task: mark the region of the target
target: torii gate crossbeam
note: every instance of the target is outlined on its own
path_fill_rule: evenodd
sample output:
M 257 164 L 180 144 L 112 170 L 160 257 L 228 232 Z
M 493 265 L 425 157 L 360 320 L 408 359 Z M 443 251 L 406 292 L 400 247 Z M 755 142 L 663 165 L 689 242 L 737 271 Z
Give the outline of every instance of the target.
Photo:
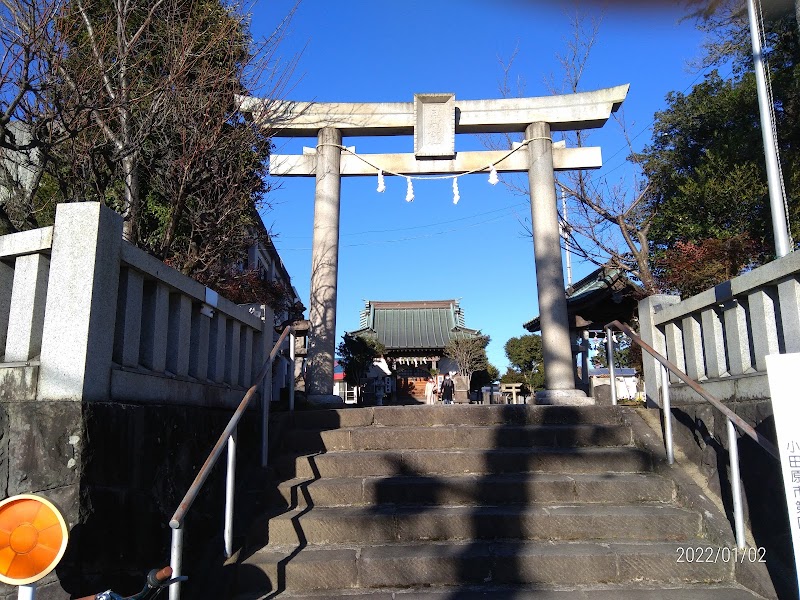
M 534 253 L 545 366 L 545 390 L 536 394 L 537 404 L 590 404 L 594 401 L 575 388 L 560 243 L 554 170 L 599 168 L 602 163 L 599 148 L 564 148 L 552 143 L 551 131 L 600 128 L 627 97 L 628 84 L 594 91 L 565 95 L 515 99 L 456 101 L 454 94 L 416 94 L 413 103 L 322 103 L 270 102 L 248 97 L 238 97 L 240 109 L 281 137 L 317 137 L 317 146 L 301 155 L 277 155 L 270 158 L 270 173 L 278 176 L 316 176 L 314 227 L 309 315 L 311 323 L 307 370 L 308 399 L 322 404 L 339 399 L 332 395 L 338 267 L 340 189 L 342 176 L 376 175 L 379 170 L 396 175 L 455 174 L 485 170 L 528 172 L 531 201 Z M 525 132 L 524 147 L 515 152 L 455 152 L 455 133 L 496 133 L 501 132 Z M 374 154 L 360 156 L 342 145 L 343 136 L 404 135 L 414 134 L 415 154 Z

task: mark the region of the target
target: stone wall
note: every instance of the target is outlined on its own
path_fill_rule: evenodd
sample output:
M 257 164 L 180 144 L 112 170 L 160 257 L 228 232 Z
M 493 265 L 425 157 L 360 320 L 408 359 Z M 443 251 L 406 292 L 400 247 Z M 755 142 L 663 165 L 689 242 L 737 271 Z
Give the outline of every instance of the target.
M 143 575 L 151 568 L 168 564 L 171 531 L 167 523 L 231 415 L 231 410 L 168 405 L 140 405 L 117 403 L 5 403 L 0 403 L 0 480 L 4 496 L 22 493 L 41 493 L 60 507 L 70 522 L 70 540 L 67 552 L 57 569 L 38 584 L 37 598 L 62 600 L 109 589 L 130 594 L 141 588 Z M 224 464 L 215 469 L 186 521 L 184 565 L 191 582 L 186 584 L 184 597 L 193 598 L 192 589 L 208 589 L 209 565 L 222 565 L 223 546 L 221 532 L 224 496 Z M 250 410 L 240 425 L 238 458 L 240 474 L 258 466 L 260 455 L 260 418 L 257 410 Z M 11 600 L 18 595 L 12 587 L 0 585 L 0 598 Z M 202 571 L 192 566 L 202 564 Z
M 36 492 L 59 505 L 71 529 L 68 551 L 55 571 L 37 584 L 39 598 L 65 600 L 110 588 L 128 594 L 137 592 L 148 569 L 169 563 L 170 530 L 167 523 L 273 346 L 272 311 L 260 318 L 121 240 L 122 217 L 98 203 L 59 204 L 54 227 L 0 237 L 0 497 Z M 194 597 L 191 588 L 209 590 L 207 565 L 222 563 L 224 459 L 201 491 L 185 522 L 184 570 L 192 579 L 184 597 Z M 238 474 L 261 461 L 260 402 L 256 399 L 239 427 Z M 16 590 L 0 586 L 0 598 L 16 598 Z M 203 571 L 192 569 L 201 554 Z M 272 387 L 269 374 L 263 387 Z

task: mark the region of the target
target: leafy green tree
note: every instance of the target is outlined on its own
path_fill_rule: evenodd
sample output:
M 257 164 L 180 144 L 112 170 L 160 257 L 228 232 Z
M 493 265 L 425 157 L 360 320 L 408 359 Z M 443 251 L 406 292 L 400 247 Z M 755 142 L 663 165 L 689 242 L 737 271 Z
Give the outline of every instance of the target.
M 544 364 L 541 335 L 527 334 L 522 336 L 509 338 L 504 347 L 505 353 L 514 370 L 520 375 L 531 390 L 542 389 L 544 385 Z M 503 381 L 513 383 L 516 381 L 507 381 Z
M 732 76 L 725 79 L 714 69 L 687 94 L 673 92 L 667 96 L 667 109 L 656 114 L 652 143 L 637 156 L 649 181 L 650 193 L 647 209 L 654 215 L 649 234 L 656 265 L 657 276 L 666 287 L 687 291 L 715 284 L 749 266 L 770 259 L 774 247 L 758 108 L 747 21 L 732 12 L 707 21 L 704 26 L 717 32 L 718 38 L 708 45 L 702 64 L 707 67 L 729 62 L 733 68 Z M 779 145 L 789 201 L 789 217 L 794 236 L 800 233 L 800 116 L 800 75 L 797 25 L 792 17 L 770 21 L 765 52 L 770 67 Z M 676 264 L 687 250 L 702 251 L 717 264 L 696 281 L 677 285 L 668 272 L 670 264 Z M 747 248 L 747 253 L 726 250 Z M 687 245 L 675 253 L 678 243 Z M 707 240 L 721 240 L 716 245 Z
M 359 387 L 363 382 L 369 368 L 375 359 L 385 355 L 386 349 L 374 335 L 355 335 L 345 334 L 337 349 L 340 363 L 344 370 L 346 382 Z

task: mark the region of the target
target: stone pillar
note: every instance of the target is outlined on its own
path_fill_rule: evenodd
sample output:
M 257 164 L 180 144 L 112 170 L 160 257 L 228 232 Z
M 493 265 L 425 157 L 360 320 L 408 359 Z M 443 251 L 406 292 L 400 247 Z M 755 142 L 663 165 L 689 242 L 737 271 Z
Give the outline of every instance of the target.
M 638 305 L 638 311 L 640 338 L 663 356 L 667 356 L 666 343 L 666 336 L 654 325 L 654 315 L 669 306 L 680 302 L 680 297 L 672 295 L 652 295 L 640 301 Z M 660 407 L 661 371 L 661 365 L 649 353 L 642 351 L 643 372 L 645 384 L 646 404 L 648 408 Z
M 14 269 L 0 261 L 0 349 L 4 349 L 6 344 L 6 340 L 9 318 L 14 275 Z
M 169 305 L 169 289 L 162 283 L 155 281 L 145 281 L 143 292 L 143 302 L 140 351 L 139 362 L 146 368 L 158 373 L 162 373 L 166 370 L 168 341 Z
M 189 375 L 201 381 L 206 380 L 208 376 L 210 344 L 211 318 L 203 312 L 202 305 L 196 302 L 192 307 L 192 311 L 190 339 Z
M 8 335 L 5 347 L 5 362 L 26 361 L 38 355 L 41 349 L 45 304 L 49 271 L 49 259 L 42 254 L 31 254 L 17 257 L 15 264 L 8 323 Z
M 529 182 L 535 265 L 545 370 L 545 390 L 536 393 L 536 401 L 540 404 L 594 404 L 593 400 L 575 387 L 572 346 L 569 327 L 560 241 L 553 163 L 551 134 L 549 124 L 538 121 L 526 127 L 526 138 L 534 140 L 528 144 L 529 162 Z
M 589 372 L 590 368 L 590 351 L 591 345 L 589 337 L 589 331 L 585 329 L 582 333 L 582 339 L 581 343 L 582 349 L 581 359 L 582 383 L 588 395 L 590 393 L 591 385 L 591 381 Z
M 208 380 L 218 383 L 223 383 L 225 374 L 226 334 L 227 318 L 217 310 L 211 320 L 210 331 Z
M 185 376 L 189 374 L 191 342 L 192 300 L 181 292 L 169 293 L 169 313 L 167 343 L 167 355 L 166 370 L 178 376 Z
M 308 364 L 307 381 L 309 400 L 313 403 L 327 403 L 341 401 L 333 395 L 333 367 L 336 342 L 336 316 L 341 178 L 340 173 L 341 149 L 334 146 L 342 142 L 341 132 L 334 128 L 325 128 L 319 131 L 316 164 L 316 183 L 309 314 L 311 325 L 308 352 Z
M 141 273 L 132 268 L 126 268 L 121 269 L 118 295 L 119 299 L 114 351 L 114 360 L 123 366 L 135 368 L 139 366 L 144 281 Z
M 122 218 L 110 209 L 95 202 L 59 203 L 56 212 L 42 342 L 40 374 L 37 395 L 37 400 L 109 401 L 111 368 L 118 294 L 122 237 Z
M 229 320 L 226 329 L 226 345 L 225 382 L 231 385 L 235 386 L 239 385 L 239 371 L 241 343 L 241 322 L 234 320 Z

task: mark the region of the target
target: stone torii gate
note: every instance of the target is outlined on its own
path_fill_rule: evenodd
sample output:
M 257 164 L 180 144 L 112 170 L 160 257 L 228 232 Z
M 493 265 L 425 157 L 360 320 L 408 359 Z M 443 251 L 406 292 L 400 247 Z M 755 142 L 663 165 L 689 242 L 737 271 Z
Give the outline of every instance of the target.
M 629 84 L 594 91 L 544 97 L 457 101 L 454 94 L 415 94 L 413 103 L 325 103 L 271 102 L 249 97 L 239 97 L 239 109 L 280 137 L 318 137 L 316 149 L 304 149 L 303 155 L 272 155 L 269 174 L 279 176 L 316 176 L 309 318 L 311 322 L 307 369 L 307 391 L 311 402 L 324 403 L 338 398 L 332 396 L 336 317 L 341 177 L 386 174 L 409 176 L 426 175 L 456 175 L 476 171 L 528 172 L 536 275 L 545 367 L 545 390 L 536 394 L 537 404 L 590 404 L 594 401 L 575 388 L 560 242 L 554 170 L 593 169 L 603 165 L 599 147 L 567 148 L 552 142 L 551 132 L 602 127 L 626 97 Z M 455 152 L 455 133 L 502 133 L 524 132 L 525 139 L 515 152 L 482 151 Z M 356 154 L 354 149 L 342 146 L 344 136 L 414 135 L 414 154 Z M 279 126 L 271 120 L 275 113 L 281 115 Z

